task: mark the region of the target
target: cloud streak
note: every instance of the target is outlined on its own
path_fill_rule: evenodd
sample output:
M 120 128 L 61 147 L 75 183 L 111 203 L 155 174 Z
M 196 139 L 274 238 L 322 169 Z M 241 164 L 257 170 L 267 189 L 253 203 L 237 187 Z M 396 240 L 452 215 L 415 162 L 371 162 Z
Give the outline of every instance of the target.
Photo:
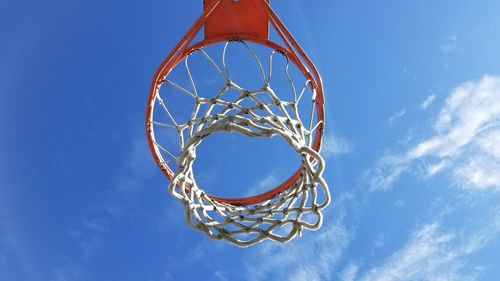
M 343 281 L 354 281 L 358 273 L 359 269 L 359 265 L 356 264 L 351 262 L 342 272 L 340 275 L 340 280 Z
M 359 209 L 352 210 L 352 206 L 360 203 L 359 193 L 355 191 L 354 194 L 346 193 L 337 198 L 337 204 L 335 210 L 335 214 L 330 214 L 332 219 L 325 223 L 319 231 L 305 233 L 303 237 L 299 237 L 291 241 L 287 244 L 278 244 L 267 241 L 258 245 L 253 249 L 250 255 L 252 262 L 246 264 L 244 274 L 248 280 L 256 281 L 263 280 L 309 280 L 313 281 L 326 280 L 331 280 L 336 273 L 337 266 L 344 256 L 345 252 L 355 235 L 355 230 L 351 224 L 354 216 L 352 211 L 356 212 Z M 325 213 L 325 218 L 329 215 Z
M 325 158 L 326 157 L 332 157 L 338 155 L 348 154 L 352 152 L 354 148 L 351 142 L 344 138 L 336 135 L 334 134 L 327 134 L 324 138 L 324 139 L 321 151 Z
M 463 83 L 451 92 L 433 125 L 431 136 L 413 145 L 406 151 L 400 154 L 388 153 L 379 158 L 375 166 L 367 172 L 367 177 L 372 190 L 385 190 L 391 188 L 397 181 L 403 173 L 411 171 L 419 173 L 424 177 L 431 177 L 446 171 L 456 185 L 462 188 L 478 190 L 500 190 L 500 177 L 497 172 L 500 168 L 500 149 L 497 144 L 500 139 L 500 77 L 486 75 L 480 80 Z
M 403 117 L 406 113 L 406 109 L 401 109 L 401 110 L 397 112 L 390 117 L 388 121 L 389 126 L 391 126 L 392 127 L 396 121 Z
M 253 263 L 247 264 L 246 268 L 248 279 L 254 281 L 267 280 L 271 277 L 276 280 L 312 280 L 310 281 L 327 280 L 330 278 L 337 263 L 342 256 L 344 250 L 348 245 L 352 237 L 352 232 L 348 230 L 341 220 L 323 227 L 320 232 L 313 233 L 314 237 L 308 237 L 298 238 L 286 245 L 281 245 L 268 243 L 260 245 L 257 254 L 266 257 L 263 259 L 255 259 Z
M 429 96 L 423 101 L 421 105 L 421 109 L 426 109 L 435 101 L 436 95 L 431 95 Z
M 154 165 L 150 165 L 151 159 L 147 157 L 149 154 L 146 142 L 142 136 L 133 138 L 128 151 L 127 158 L 114 177 L 114 185 L 108 189 L 105 196 L 95 206 L 89 206 L 88 212 L 82 217 L 72 226 L 68 227 L 65 231 L 74 241 L 78 246 L 80 251 L 79 255 L 71 256 L 73 258 L 61 257 L 66 261 L 55 266 L 52 271 L 52 280 L 59 281 L 72 280 L 70 281 L 84 280 L 88 280 L 89 273 L 82 269 L 84 265 L 91 264 L 96 255 L 106 244 L 107 236 L 112 233 L 111 226 L 116 223 L 121 219 L 126 218 L 133 212 L 129 211 L 134 208 L 138 202 L 138 194 L 144 190 L 145 184 L 154 174 Z
M 444 43 L 440 46 L 440 50 L 443 54 L 447 55 L 458 52 L 463 50 L 463 48 L 458 36 L 456 35 L 451 35 L 447 36 Z
M 447 231 L 437 222 L 425 224 L 415 230 L 406 244 L 399 250 L 394 253 L 382 264 L 367 270 L 358 280 L 363 281 L 420 280 L 475 280 L 482 272 L 468 268 L 470 257 L 475 253 L 485 247 L 500 231 L 500 215 L 497 215 L 490 224 L 472 232 L 466 233 L 459 231 Z
M 278 178 L 278 171 L 277 169 L 272 171 L 266 176 L 264 178 L 260 180 L 252 187 L 245 192 L 244 196 L 253 196 L 264 192 L 271 189 L 275 186 L 279 184 L 280 182 Z

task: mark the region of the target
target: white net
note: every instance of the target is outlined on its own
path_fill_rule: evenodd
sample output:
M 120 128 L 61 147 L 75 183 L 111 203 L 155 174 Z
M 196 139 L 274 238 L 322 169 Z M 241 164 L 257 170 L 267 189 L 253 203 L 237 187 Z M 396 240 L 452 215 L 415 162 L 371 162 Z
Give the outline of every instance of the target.
M 330 198 L 328 187 L 322 175 L 324 170 L 324 159 L 312 148 L 316 131 L 323 121 L 314 118 L 315 108 L 315 89 L 307 78 L 298 92 L 289 73 L 289 61 L 283 53 L 272 49 L 268 56 L 267 76 L 261 61 L 250 45 L 242 41 L 228 41 L 223 46 L 221 68 L 203 48 L 197 49 L 183 59 L 189 85 L 184 87 L 166 77 L 156 92 L 150 132 L 156 153 L 163 167 L 174 164 L 177 168 L 172 177 L 168 190 L 184 205 L 187 224 L 205 233 L 212 239 L 223 239 L 239 246 L 249 246 L 265 239 L 286 242 L 299 235 L 304 228 L 312 230 L 318 229 L 322 222 L 321 210 L 329 204 Z M 247 204 L 218 199 L 209 195 L 197 184 L 193 171 L 193 164 L 196 158 L 196 149 L 205 138 L 217 132 L 235 132 L 251 137 L 264 137 L 281 136 L 300 156 L 302 165 L 294 181 L 279 192 L 263 197 L 263 201 Z M 257 64 L 263 81 L 262 86 L 256 90 L 248 90 L 237 84 L 231 77 L 226 61 L 227 48 L 229 44 L 241 44 Z M 199 94 L 190 69 L 189 58 L 195 53 L 201 54 L 226 83 L 210 97 L 203 97 Z M 174 117 L 171 110 L 163 100 L 161 88 L 166 87 L 175 90 L 192 99 L 194 109 L 187 121 L 181 122 Z M 286 58 L 285 74 L 291 94 L 288 100 L 277 95 L 271 86 L 273 56 L 280 54 Z M 177 132 L 179 141 L 178 152 L 171 151 L 160 144 L 161 129 Z M 304 94 L 307 88 L 311 91 L 308 121 L 304 126 L 299 113 L 299 102 L 306 98 Z M 165 118 L 161 121 L 154 119 L 158 112 Z M 238 93 L 230 97 L 229 90 Z

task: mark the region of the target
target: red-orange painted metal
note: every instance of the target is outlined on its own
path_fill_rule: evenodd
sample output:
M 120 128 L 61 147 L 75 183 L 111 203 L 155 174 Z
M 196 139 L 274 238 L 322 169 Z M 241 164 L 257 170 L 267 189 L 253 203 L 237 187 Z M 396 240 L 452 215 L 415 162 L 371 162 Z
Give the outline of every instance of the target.
M 249 41 L 267 46 L 285 53 L 311 83 L 316 92 L 316 117 L 318 121 L 322 121 L 317 128 L 312 147 L 316 152 L 320 150 L 324 127 L 324 97 L 321 76 L 312 62 L 270 6 L 269 0 L 204 0 L 204 9 L 201 15 L 160 65 L 153 78 L 150 90 L 146 112 L 146 126 L 148 143 L 156 162 L 164 174 L 170 179 L 175 175 L 167 164 L 160 161 L 157 150 L 150 135 L 153 130 L 152 116 L 156 93 L 160 89 L 161 82 L 180 61 L 194 50 L 214 43 L 235 40 Z M 289 179 L 273 189 L 259 195 L 242 198 L 224 198 L 210 195 L 212 199 L 234 205 L 250 205 L 259 203 L 272 198 L 295 184 L 299 177 L 302 166 Z M 268 32 L 269 24 L 275 29 L 285 46 L 280 45 L 268 39 Z M 192 44 L 193 39 L 203 26 L 205 30 L 205 37 L 202 41 Z
M 269 0 L 261 1 L 252 0 L 252 1 L 245 0 L 237 1 L 232 0 L 230 1 L 223 1 L 211 14 L 206 20 L 204 24 L 204 34 L 206 39 L 216 38 L 222 36 L 232 36 L 237 37 L 242 35 L 266 39 L 268 38 L 269 25 L 268 18 L 265 11 L 265 4 L 269 4 Z M 208 8 L 213 2 L 217 2 L 219 0 L 204 0 L 204 9 Z

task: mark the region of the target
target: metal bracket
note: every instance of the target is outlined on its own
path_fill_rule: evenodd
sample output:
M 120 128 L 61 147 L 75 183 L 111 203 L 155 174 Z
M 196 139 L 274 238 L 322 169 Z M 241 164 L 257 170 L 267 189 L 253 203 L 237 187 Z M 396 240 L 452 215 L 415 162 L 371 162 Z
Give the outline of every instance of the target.
M 269 31 L 269 19 L 265 7 L 266 3 L 269 4 L 270 0 L 259 1 L 251 0 L 204 0 L 204 8 L 205 12 L 210 7 L 213 2 L 220 1 L 219 5 L 214 9 L 206 19 L 204 26 L 205 40 L 222 36 L 226 37 L 235 36 L 235 37 L 248 36 L 264 39 L 268 39 Z

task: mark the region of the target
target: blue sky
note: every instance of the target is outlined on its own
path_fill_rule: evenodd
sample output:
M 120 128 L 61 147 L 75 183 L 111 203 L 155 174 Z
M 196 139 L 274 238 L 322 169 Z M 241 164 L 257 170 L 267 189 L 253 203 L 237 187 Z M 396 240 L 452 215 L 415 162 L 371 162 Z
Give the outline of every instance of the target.
M 201 1 L 157 1 L 142 3 L 135 1 L 4 1 L 0 2 L 0 198 L 0 280 L 26 281 L 33 280 L 68 281 L 93 280 L 380 280 L 496 280 L 500 274 L 500 174 L 500 3 L 496 1 L 297 1 L 273 1 L 274 8 L 316 64 L 323 77 L 326 97 L 326 139 L 323 151 L 327 164 L 325 175 L 334 196 L 325 214 L 324 226 L 317 232 L 308 232 L 286 245 L 264 242 L 244 250 L 220 241 L 213 241 L 185 225 L 182 207 L 167 191 L 167 181 L 156 166 L 147 147 L 144 129 L 144 113 L 150 80 L 159 63 L 201 12 Z M 231 156 L 242 154 L 240 145 L 220 156 L 210 152 L 227 146 L 221 138 L 221 143 L 200 147 L 199 178 L 218 192 L 245 194 L 233 187 L 244 179 L 246 187 L 258 189 L 287 177 L 289 151 L 256 144 L 257 153 L 245 152 L 251 174 L 238 173 Z

